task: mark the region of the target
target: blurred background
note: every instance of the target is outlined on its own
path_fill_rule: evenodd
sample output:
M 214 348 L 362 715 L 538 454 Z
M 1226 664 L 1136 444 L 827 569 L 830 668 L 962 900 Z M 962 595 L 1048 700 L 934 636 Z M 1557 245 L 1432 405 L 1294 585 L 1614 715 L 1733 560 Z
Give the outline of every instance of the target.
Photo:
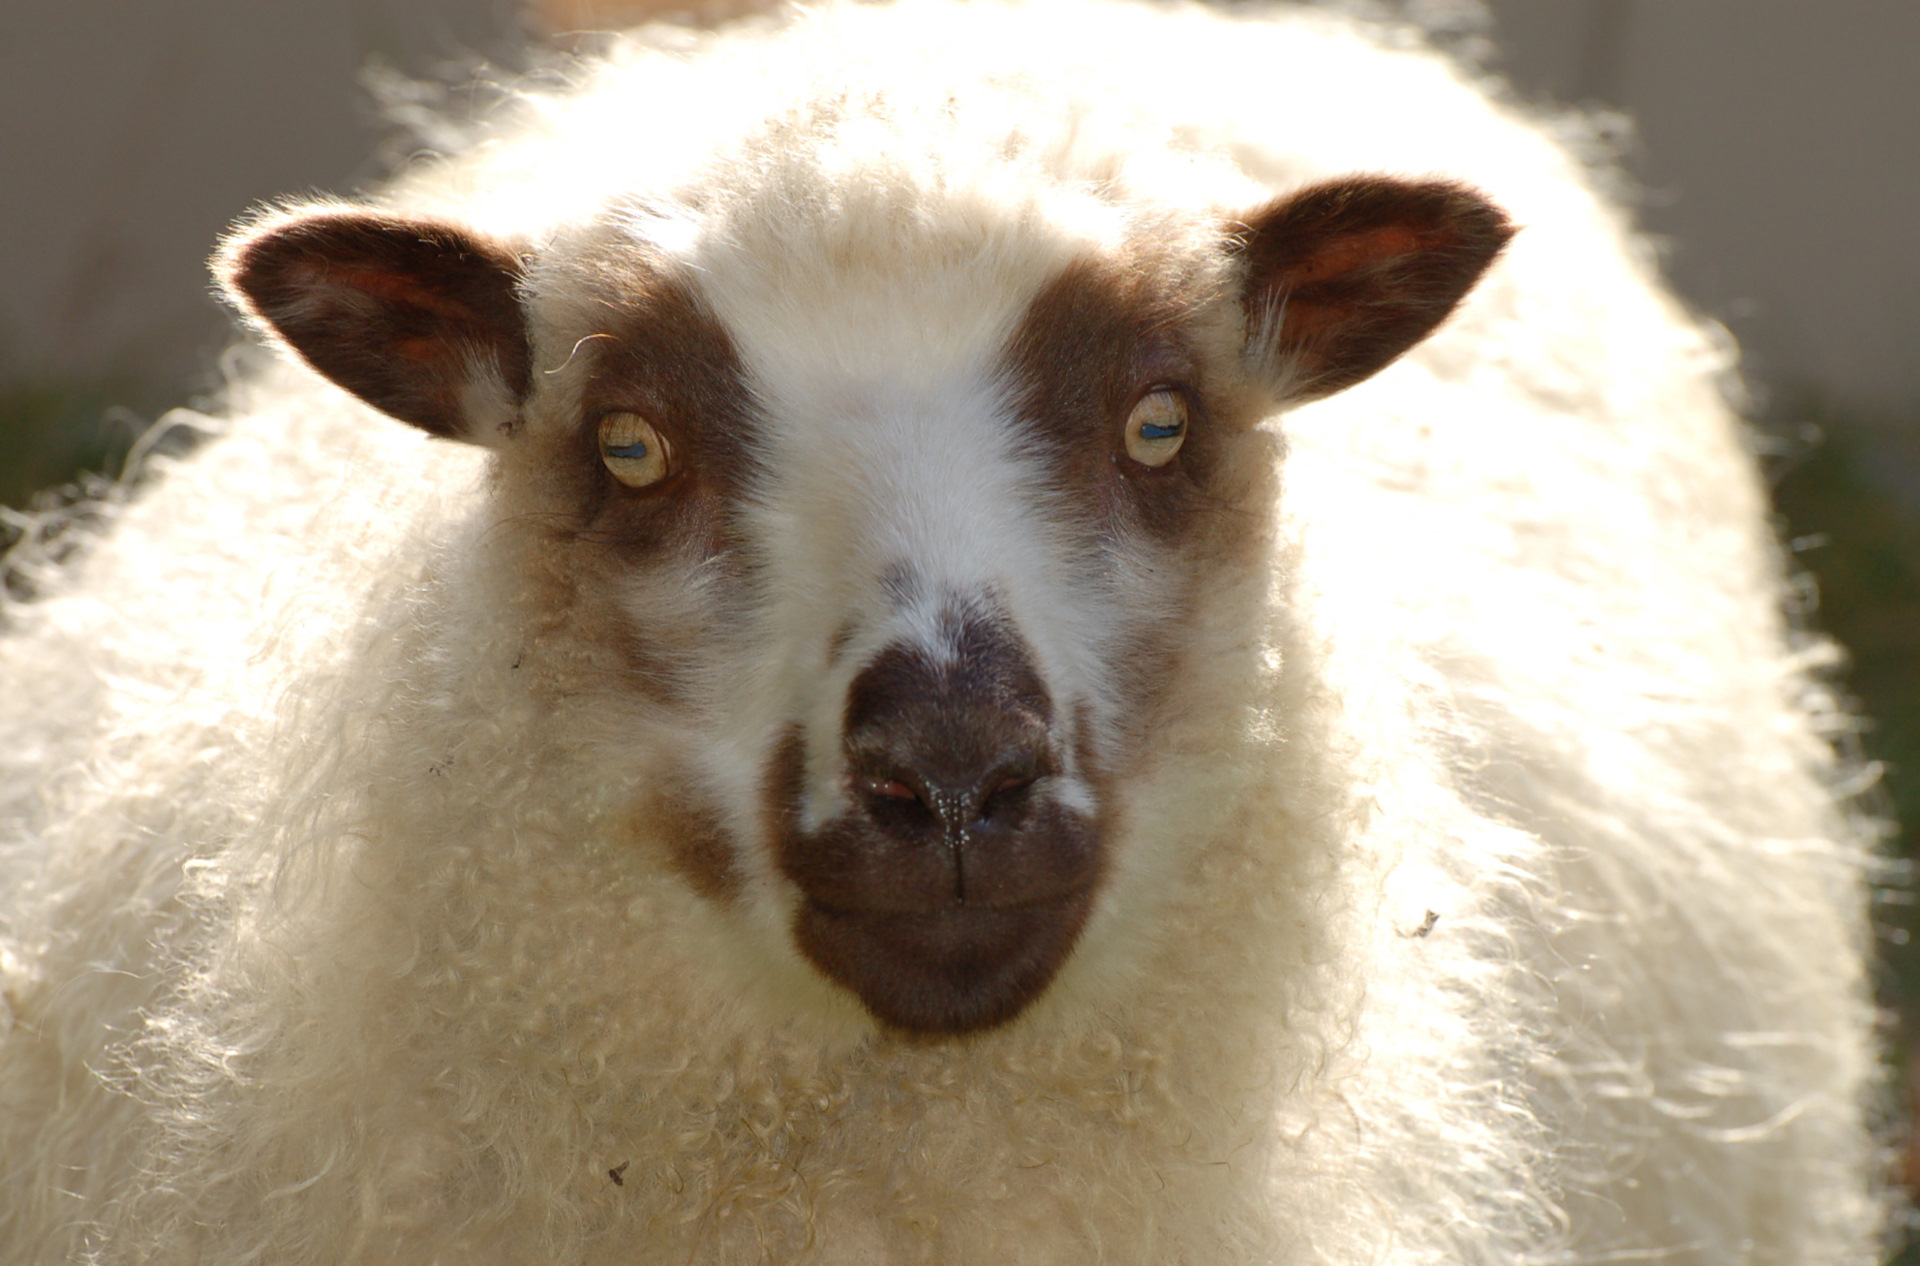
M 1423 22 L 1462 55 L 1507 78 L 1522 102 L 1601 113 L 1674 284 L 1700 312 L 1728 327 L 1743 346 L 1755 434 L 1803 584 L 1797 613 L 1838 637 L 1851 652 L 1843 683 L 1862 711 L 1864 753 L 1883 765 L 1882 810 L 1901 823 L 1888 852 L 1912 860 L 1920 823 L 1920 2 L 1901 0 L 1353 0 L 1352 7 Z M 290 192 L 351 192 L 379 180 L 409 156 L 393 115 L 463 107 L 460 85 L 488 65 L 517 71 L 539 46 L 567 46 L 583 31 L 676 10 L 712 22 L 756 0 L 73 0 L 6 0 L 0 7 L 0 507 L 23 507 L 90 472 L 114 471 L 146 421 L 212 388 L 228 322 L 209 295 L 204 259 L 223 228 L 248 205 Z M 1904 1069 L 1919 1069 L 1920 961 L 1905 883 L 1892 873 L 1875 908 L 1891 1037 Z

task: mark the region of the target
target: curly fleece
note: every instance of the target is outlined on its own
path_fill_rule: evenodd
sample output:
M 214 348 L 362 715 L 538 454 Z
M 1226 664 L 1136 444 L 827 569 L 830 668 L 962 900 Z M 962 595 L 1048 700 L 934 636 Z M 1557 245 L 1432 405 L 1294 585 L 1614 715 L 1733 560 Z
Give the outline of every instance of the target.
M 617 690 L 609 613 L 555 565 L 497 452 L 431 440 L 380 416 L 282 355 L 240 372 L 198 453 L 166 460 L 81 557 L 5 610 L 0 669 L 0 1256 L 8 1263 L 1181 1263 L 1874 1262 L 1885 1206 L 1866 1115 L 1878 1082 L 1863 964 L 1872 827 L 1848 809 L 1821 646 L 1790 635 L 1762 488 L 1725 394 L 1729 349 L 1676 303 L 1570 143 L 1576 124 L 1533 121 L 1411 36 L 1310 11 L 906 0 L 701 33 L 649 29 L 435 137 L 451 155 L 398 181 L 381 205 L 473 224 L 539 259 L 526 285 L 548 311 L 596 320 L 594 253 L 625 231 L 707 263 L 714 308 L 789 378 L 860 353 L 752 294 L 849 295 L 850 259 L 943 278 L 876 319 L 950 336 L 1063 242 L 1098 251 L 1126 226 L 1189 224 L 1346 171 L 1447 175 L 1486 189 L 1523 231 L 1442 331 L 1374 380 L 1248 432 L 1227 457 L 1247 500 L 1240 539 L 1192 590 L 1177 683 L 1125 785 L 1112 876 L 1061 978 L 1013 1023 L 953 1040 L 893 1034 L 783 947 L 765 860 L 736 857 L 750 899 L 727 906 L 689 885 L 670 802 L 700 721 Z M 565 395 L 572 339 L 535 349 L 538 390 Z M 948 263 L 965 249 L 992 260 L 978 296 Z M 701 636 L 666 646 L 698 662 Z

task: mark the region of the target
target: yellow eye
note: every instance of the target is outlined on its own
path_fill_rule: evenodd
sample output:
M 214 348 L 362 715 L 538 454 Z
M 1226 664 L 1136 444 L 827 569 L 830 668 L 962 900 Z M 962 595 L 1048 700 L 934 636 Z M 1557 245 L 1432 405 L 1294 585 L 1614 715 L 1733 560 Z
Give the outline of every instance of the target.
M 1128 456 L 1137 462 L 1150 467 L 1163 466 L 1172 460 L 1182 447 L 1187 432 L 1188 410 L 1185 398 L 1177 391 L 1159 390 L 1148 394 L 1136 404 L 1126 423 L 1125 445 Z
M 657 483 L 667 475 L 669 468 L 669 450 L 662 436 L 640 414 L 617 412 L 605 415 L 599 422 L 598 441 L 603 461 L 611 473 L 623 484 L 637 488 Z

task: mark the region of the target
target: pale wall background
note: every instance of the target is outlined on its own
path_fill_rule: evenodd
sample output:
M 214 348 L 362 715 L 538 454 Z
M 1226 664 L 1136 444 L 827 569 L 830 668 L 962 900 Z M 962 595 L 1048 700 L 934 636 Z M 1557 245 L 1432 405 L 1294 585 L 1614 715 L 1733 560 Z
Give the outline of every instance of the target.
M 319 189 L 346 191 L 379 173 L 369 160 L 383 131 L 359 78 L 369 62 L 422 73 L 474 52 L 507 52 L 514 42 L 511 3 L 478 0 L 0 0 L 0 320 L 0 387 L 103 375 L 136 381 L 160 394 L 181 390 L 220 345 L 224 320 L 208 295 L 204 260 L 223 226 L 253 203 L 281 194 Z
M 1784 384 L 1821 386 L 1860 404 L 1920 411 L 1920 264 L 1920 0 L 1491 0 L 1507 68 L 1522 90 L 1567 101 L 1602 101 L 1630 112 L 1638 126 L 1636 173 L 1645 184 L 1644 223 L 1669 239 L 1669 273 L 1683 293 L 1738 334 L 1761 378 Z

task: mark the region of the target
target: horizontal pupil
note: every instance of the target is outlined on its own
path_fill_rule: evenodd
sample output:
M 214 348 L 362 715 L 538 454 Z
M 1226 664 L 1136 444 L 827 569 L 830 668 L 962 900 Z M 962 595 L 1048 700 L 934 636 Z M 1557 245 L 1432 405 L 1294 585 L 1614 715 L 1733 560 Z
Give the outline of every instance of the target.
M 1171 438 L 1179 435 L 1182 429 L 1181 424 L 1164 425 L 1145 423 L 1140 426 L 1139 435 L 1145 439 L 1158 439 Z
M 605 449 L 606 454 L 611 457 L 627 459 L 640 459 L 645 457 L 648 451 L 644 441 L 639 441 L 628 445 L 620 446 L 610 446 Z

